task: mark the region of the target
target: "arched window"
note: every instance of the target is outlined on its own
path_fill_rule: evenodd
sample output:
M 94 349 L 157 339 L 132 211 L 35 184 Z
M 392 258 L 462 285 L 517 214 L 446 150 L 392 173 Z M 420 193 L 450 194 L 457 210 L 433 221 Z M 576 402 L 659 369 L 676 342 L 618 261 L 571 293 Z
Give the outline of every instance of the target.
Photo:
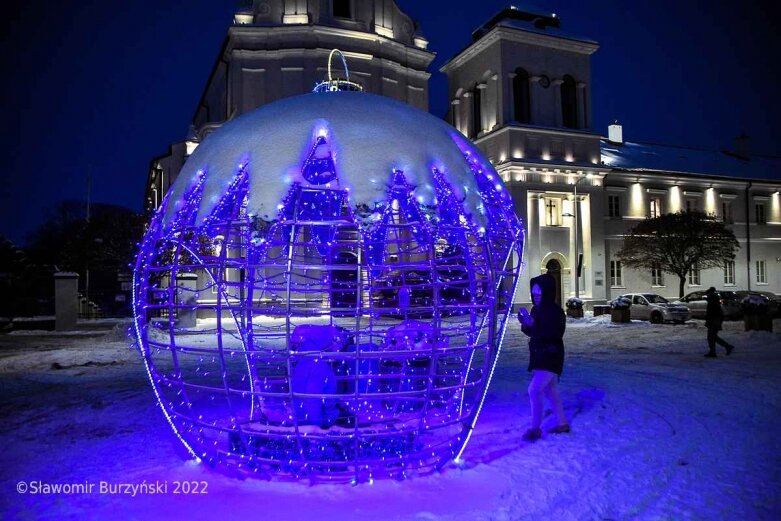
M 481 111 L 482 97 L 481 95 L 482 91 L 477 84 L 472 91 L 472 116 L 470 138 L 476 138 L 482 129 L 482 116 Z
M 514 120 L 521 123 L 531 123 L 530 104 L 529 74 L 524 68 L 517 68 L 513 80 L 513 92 L 514 114 Z
M 561 91 L 562 113 L 562 118 L 563 126 L 567 128 L 577 128 L 578 124 L 576 83 L 573 77 L 569 75 L 564 75 L 563 82 L 560 87 Z

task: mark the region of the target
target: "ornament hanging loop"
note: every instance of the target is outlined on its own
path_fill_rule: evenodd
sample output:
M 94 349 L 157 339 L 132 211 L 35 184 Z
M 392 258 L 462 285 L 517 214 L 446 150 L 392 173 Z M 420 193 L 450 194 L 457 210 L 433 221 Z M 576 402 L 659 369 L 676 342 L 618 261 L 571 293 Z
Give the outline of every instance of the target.
M 334 49 L 329 53 L 327 69 L 327 79 L 317 84 L 312 91 L 317 93 L 326 92 L 351 91 L 362 91 L 363 89 L 361 85 L 355 82 L 350 81 L 349 76 L 349 70 L 347 65 L 346 58 L 342 52 L 338 49 Z M 341 59 L 345 77 L 346 78 L 342 79 L 333 76 L 333 58 L 337 53 Z

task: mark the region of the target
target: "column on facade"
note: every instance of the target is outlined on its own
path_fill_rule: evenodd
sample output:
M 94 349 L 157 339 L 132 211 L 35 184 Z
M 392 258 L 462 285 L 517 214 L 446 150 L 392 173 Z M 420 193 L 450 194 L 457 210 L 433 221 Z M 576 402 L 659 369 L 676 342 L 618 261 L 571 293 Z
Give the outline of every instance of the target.
M 452 123 L 454 127 L 462 133 L 466 134 L 463 129 L 461 123 L 461 113 L 460 106 L 461 102 L 458 98 L 454 98 L 456 99 L 451 100 L 451 105 Z
M 570 287 L 574 292 L 575 284 L 575 277 L 577 277 L 577 263 L 578 241 L 576 241 L 576 228 L 579 220 L 575 217 L 578 215 L 579 208 L 576 208 L 577 202 L 573 195 L 568 195 L 567 200 L 571 206 L 569 213 L 573 216 L 566 221 L 569 221 L 569 247 L 568 256 L 570 260 Z M 562 208 L 563 212 L 566 212 L 566 208 Z
M 586 108 L 587 108 L 586 97 L 586 83 L 582 82 L 578 82 L 576 91 L 577 101 L 577 124 L 579 129 L 583 129 L 588 128 L 588 120 Z
M 544 88 L 540 84 L 541 76 L 535 75 L 530 78 L 530 108 L 531 124 L 543 124 L 547 123 L 543 119 L 540 111 L 544 108 L 542 102 Z
M 522 286 L 518 293 L 518 297 L 519 301 L 528 302 L 528 283 L 530 279 L 540 273 L 540 264 L 542 259 L 541 238 L 541 229 L 540 231 L 542 213 L 544 205 L 544 200 L 541 193 L 529 191 L 526 194 L 526 234 L 524 248 L 524 254 L 527 264 L 522 276 Z
M 538 199 L 537 212 L 537 235 L 536 246 L 538 254 L 541 261 L 542 255 L 542 239 L 541 228 L 545 220 L 545 198 L 543 192 L 536 195 Z
M 584 295 L 593 297 L 592 282 L 593 261 L 591 243 L 592 239 L 591 234 L 591 219 L 590 196 L 585 194 L 580 197 L 578 211 L 580 224 L 579 233 L 581 248 L 583 255 L 583 268 L 582 275 L 581 295 Z
M 501 125 L 500 121 L 502 117 L 502 99 L 498 73 L 490 77 L 489 81 L 491 96 L 491 105 L 492 109 L 487 130 L 490 131 Z
M 563 83 L 563 79 L 556 79 L 551 82 L 551 85 L 554 90 L 555 108 L 554 106 L 555 120 L 555 126 L 559 127 L 563 126 L 562 98 L 561 93 L 561 86 Z
M 538 260 L 536 257 L 539 253 L 540 249 L 540 193 L 529 191 L 527 194 L 527 209 L 526 214 L 527 234 L 525 246 L 527 250 L 526 255 L 529 263 L 529 267 L 532 268 Z
M 463 134 L 469 137 L 470 135 L 470 125 L 472 125 L 472 120 L 474 112 L 472 105 L 474 101 L 474 97 L 470 91 L 465 91 L 462 96 L 463 100 L 461 107 L 461 115 L 463 128 L 462 129 Z

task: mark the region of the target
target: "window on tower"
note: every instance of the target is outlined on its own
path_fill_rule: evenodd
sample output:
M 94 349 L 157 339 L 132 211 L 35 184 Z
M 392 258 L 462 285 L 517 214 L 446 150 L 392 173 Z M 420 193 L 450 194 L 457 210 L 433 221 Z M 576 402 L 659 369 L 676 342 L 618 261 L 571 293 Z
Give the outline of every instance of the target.
M 577 128 L 578 124 L 576 83 L 573 77 L 569 75 L 565 75 L 562 83 L 560 87 L 561 91 L 562 117 L 563 126 L 567 128 Z
M 530 104 L 530 91 L 529 84 L 530 78 L 528 72 L 522 68 L 516 68 L 513 81 L 514 120 L 520 123 L 531 123 Z
M 472 118 L 469 138 L 477 138 L 482 129 L 482 113 L 481 108 L 482 101 L 481 90 L 478 84 L 472 91 Z

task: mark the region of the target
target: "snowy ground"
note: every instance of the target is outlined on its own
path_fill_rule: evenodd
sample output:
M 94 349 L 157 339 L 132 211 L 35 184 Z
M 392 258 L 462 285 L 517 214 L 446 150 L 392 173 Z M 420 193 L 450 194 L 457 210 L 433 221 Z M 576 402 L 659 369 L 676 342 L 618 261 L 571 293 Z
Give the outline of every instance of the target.
M 781 321 L 775 320 L 776 333 L 742 332 L 742 322 L 727 322 L 723 336 L 738 347 L 730 358 L 705 359 L 705 330 L 700 320 L 680 326 L 637 323 L 618 326 L 601 317 L 569 323 L 565 341 L 568 353 L 561 388 L 573 431 L 570 435 L 547 435 L 533 445 L 520 440 L 529 416 L 526 342 L 516 324 L 511 326 L 481 420 L 465 453 L 463 467 L 448 466 L 439 475 L 356 486 L 295 484 L 232 479 L 187 460 L 156 405 L 139 356 L 117 332 L 90 331 L 91 336 L 33 335 L 0 335 L 0 444 L 0 519 L 148 519 L 152 518 L 302 520 L 396 520 L 659 519 L 781 519 Z M 99 494 L 100 482 L 115 484 L 168 484 L 167 494 Z M 45 484 L 92 484 L 93 493 L 31 493 Z M 206 494 L 173 494 L 174 481 L 206 482 Z

